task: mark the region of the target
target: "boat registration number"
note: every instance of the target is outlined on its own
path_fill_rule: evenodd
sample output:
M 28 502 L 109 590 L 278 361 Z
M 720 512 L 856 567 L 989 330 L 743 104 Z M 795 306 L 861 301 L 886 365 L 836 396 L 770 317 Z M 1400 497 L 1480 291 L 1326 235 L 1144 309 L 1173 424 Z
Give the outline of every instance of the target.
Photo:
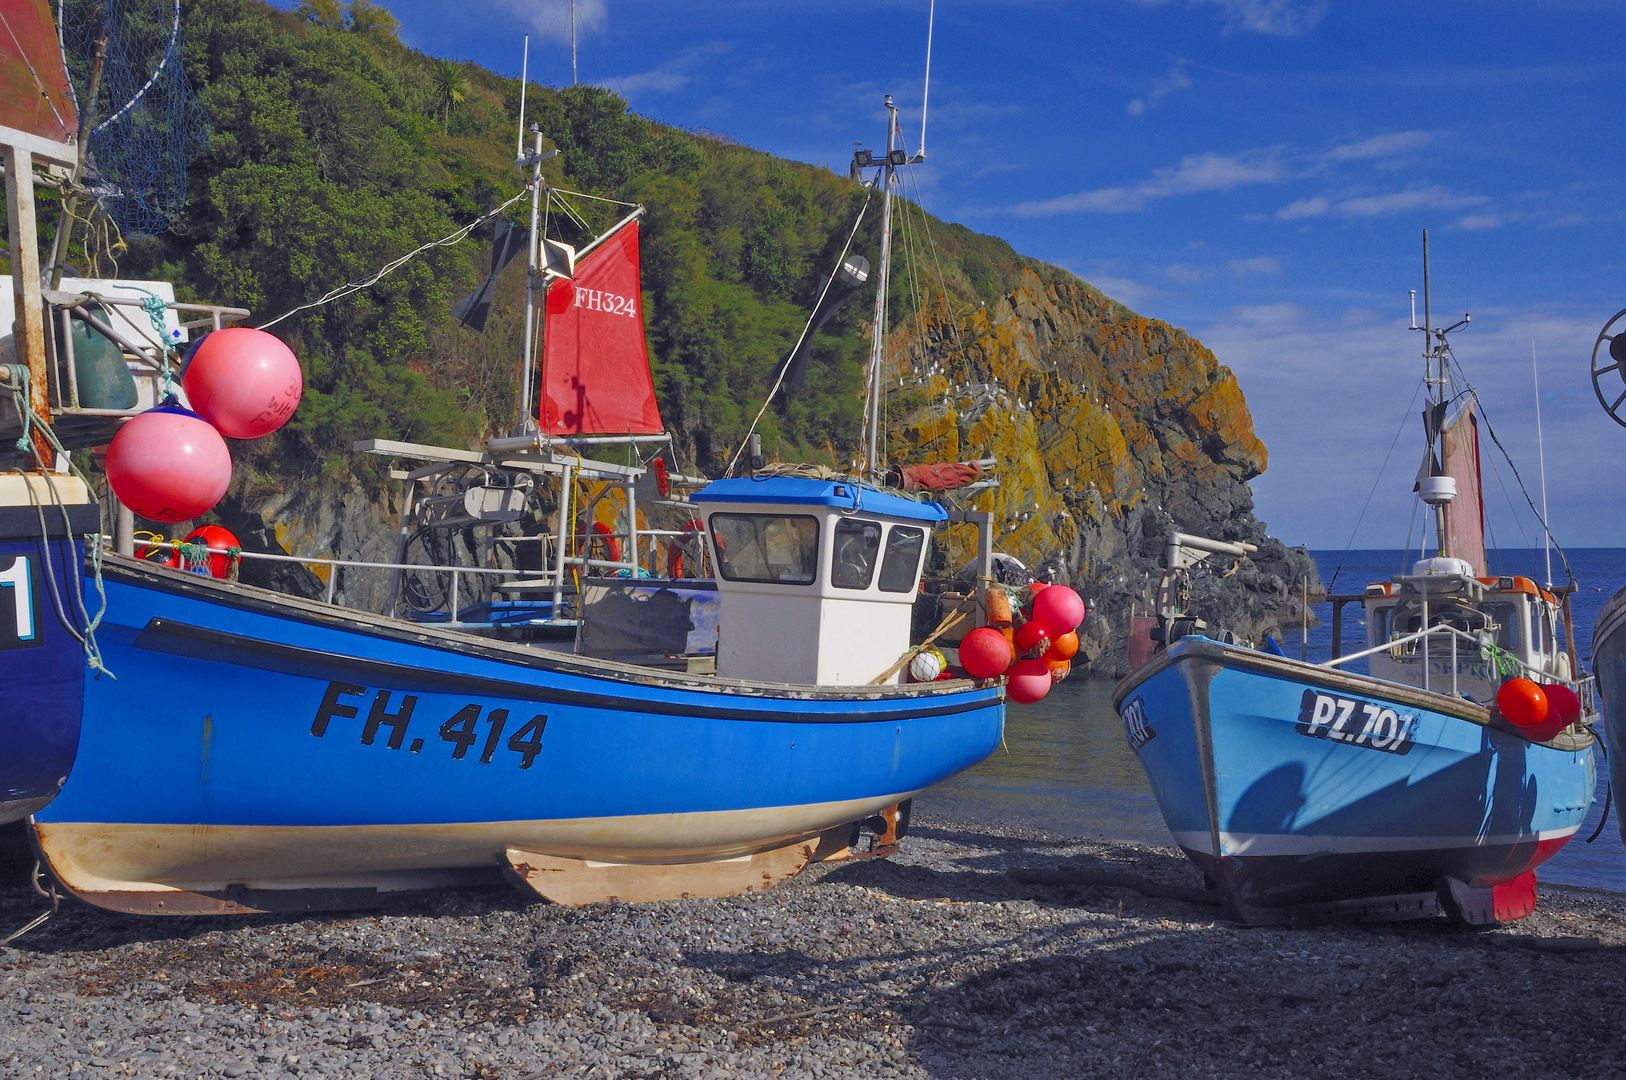
M 1308 689 L 1304 691 L 1296 729 L 1299 734 L 1398 755 L 1408 754 L 1414 744 L 1415 716 L 1400 714 L 1392 708 L 1375 703 L 1320 693 Z
M 518 768 L 530 769 L 543 744 L 547 715 L 539 714 L 515 728 L 509 729 L 509 710 L 500 708 L 486 710 L 473 702 L 458 709 L 438 727 L 439 741 L 452 744 L 451 758 L 462 761 L 480 741 L 477 760 L 484 766 L 498 760 L 512 763 L 514 758 L 496 756 L 503 747 L 518 756 Z M 406 747 L 411 754 L 425 749 L 425 737 L 405 741 L 419 701 L 416 695 L 397 693 L 381 688 L 373 696 L 360 732 L 360 743 L 373 746 L 382 728 L 388 728 L 386 745 L 391 751 Z M 358 719 L 368 687 L 336 681 L 330 682 L 313 719 L 311 734 L 319 739 L 326 736 L 332 719 Z M 487 725 L 483 741 L 477 727 L 482 721 Z M 502 739 L 506 728 L 510 731 L 505 743 Z
M 1156 737 L 1156 732 L 1148 722 L 1145 713 L 1144 698 L 1137 697 L 1124 705 L 1122 713 L 1126 739 L 1133 750 L 1138 751 L 1148 742 Z
M 0 570 L 0 649 L 16 649 L 43 645 L 44 640 L 40 632 L 39 591 L 36 582 L 38 576 L 28 555 L 18 554 L 11 559 L 10 565 Z

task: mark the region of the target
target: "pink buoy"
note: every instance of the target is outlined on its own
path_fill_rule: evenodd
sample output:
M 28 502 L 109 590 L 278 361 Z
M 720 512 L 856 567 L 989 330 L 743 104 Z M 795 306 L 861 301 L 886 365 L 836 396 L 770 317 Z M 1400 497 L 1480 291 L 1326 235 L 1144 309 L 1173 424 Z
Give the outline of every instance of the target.
M 243 439 L 259 438 L 278 429 L 292 416 L 302 397 L 303 379 L 298 360 L 282 340 L 260 329 L 229 327 L 206 334 L 187 354 L 181 381 L 192 409 L 228 437 Z
M 1038 593 L 1033 600 L 1033 620 L 1041 623 L 1048 628 L 1050 640 L 1054 640 L 1076 629 L 1086 617 L 1086 604 L 1074 589 L 1064 586 L 1051 586 Z
M 1054 682 L 1050 668 L 1043 659 L 1027 659 L 1018 662 L 1011 670 L 1008 678 L 1007 695 L 1016 704 L 1032 704 L 1046 697 Z
M 136 514 L 150 520 L 172 523 L 190 520 L 214 508 L 230 484 L 233 464 L 222 434 L 202 418 L 176 404 L 167 403 L 132 418 L 122 426 L 112 440 L 106 456 L 105 471 L 115 496 Z

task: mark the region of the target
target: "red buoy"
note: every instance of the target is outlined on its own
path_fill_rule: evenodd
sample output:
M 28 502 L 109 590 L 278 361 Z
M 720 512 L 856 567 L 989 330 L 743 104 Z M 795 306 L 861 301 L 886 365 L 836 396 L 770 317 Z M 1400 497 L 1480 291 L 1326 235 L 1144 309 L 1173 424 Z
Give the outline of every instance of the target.
M 241 541 L 231 532 L 220 525 L 207 525 L 195 529 L 184 538 L 187 544 L 203 544 L 212 549 L 206 564 L 209 576 L 223 580 L 228 578 L 234 565 L 238 560 L 224 553 L 226 549 L 241 548 Z
M 1004 635 L 989 626 L 972 630 L 966 634 L 959 647 L 959 659 L 967 674 L 977 679 L 987 679 L 995 677 L 1005 671 L 1011 660 L 1011 648 Z
M 1048 661 L 1070 661 L 1077 653 L 1079 646 L 1079 640 L 1076 632 L 1068 632 L 1052 639 L 1049 647 L 1042 657 Z
M 212 509 L 228 489 L 232 470 L 230 454 L 219 431 L 197 415 L 175 404 L 165 404 L 134 417 L 121 427 L 110 444 L 104 465 L 108 481 L 118 499 L 136 514 L 147 519 L 172 523 L 190 520 Z
M 1548 701 L 1548 713 L 1541 723 L 1521 730 L 1532 742 L 1547 742 L 1580 719 L 1582 709 L 1580 700 L 1573 690 L 1561 684 L 1547 684 L 1541 688 Z
M 1033 601 L 1033 620 L 1045 624 L 1052 640 L 1076 629 L 1086 617 L 1086 606 L 1084 601 L 1074 589 L 1064 586 L 1051 586 L 1036 595 Z
M 1045 661 L 1037 659 L 1026 659 L 1018 662 L 1012 669 L 1008 678 L 1007 695 L 1016 704 L 1033 704 L 1045 697 L 1053 685 L 1051 672 Z
M 302 397 L 303 377 L 299 362 L 287 345 L 269 332 L 245 327 L 231 327 L 207 333 L 188 353 L 181 382 L 194 411 L 230 438 L 255 439 L 278 429 L 292 416 Z
M 1549 712 L 1549 702 L 1541 687 L 1529 679 L 1515 678 L 1503 683 L 1497 694 L 1497 705 L 1503 716 L 1512 724 L 1522 730 L 1534 728 L 1542 724 Z
M 1017 652 L 1024 653 L 1047 649 L 1050 644 L 1050 636 L 1045 624 L 1036 619 L 1025 622 L 1015 630 L 1015 644 Z

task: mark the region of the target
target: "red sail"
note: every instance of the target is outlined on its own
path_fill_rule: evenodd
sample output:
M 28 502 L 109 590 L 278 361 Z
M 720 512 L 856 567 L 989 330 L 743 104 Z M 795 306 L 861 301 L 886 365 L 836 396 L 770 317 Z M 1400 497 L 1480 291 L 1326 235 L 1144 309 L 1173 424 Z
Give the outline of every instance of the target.
M 1470 562 L 1476 574 L 1487 574 L 1484 541 L 1483 504 L 1478 433 L 1472 402 L 1444 427 L 1442 436 L 1444 474 L 1456 478 L 1457 498 L 1447 506 L 1447 529 L 1452 550 L 1447 553 Z
M 574 280 L 555 280 L 547 290 L 540 423 L 543 433 L 556 435 L 601 434 L 657 434 L 665 430 L 657 406 L 644 334 L 637 222 L 633 221 L 608 236 L 576 265 Z
M 49 0 L 4 0 L 5 32 L 0 33 L 0 126 L 22 131 L 56 143 L 67 142 L 77 136 L 78 119 L 71 98 Z

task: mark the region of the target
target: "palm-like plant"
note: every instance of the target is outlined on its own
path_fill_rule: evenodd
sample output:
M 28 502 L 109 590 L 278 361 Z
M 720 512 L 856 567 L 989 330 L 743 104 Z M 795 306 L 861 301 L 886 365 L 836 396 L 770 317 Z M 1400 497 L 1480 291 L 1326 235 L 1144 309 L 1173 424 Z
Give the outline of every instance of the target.
M 463 102 L 466 96 L 467 83 L 460 65 L 455 61 L 444 59 L 434 60 L 431 82 L 435 103 L 443 113 L 443 130 L 449 130 L 449 118 L 452 107 Z

